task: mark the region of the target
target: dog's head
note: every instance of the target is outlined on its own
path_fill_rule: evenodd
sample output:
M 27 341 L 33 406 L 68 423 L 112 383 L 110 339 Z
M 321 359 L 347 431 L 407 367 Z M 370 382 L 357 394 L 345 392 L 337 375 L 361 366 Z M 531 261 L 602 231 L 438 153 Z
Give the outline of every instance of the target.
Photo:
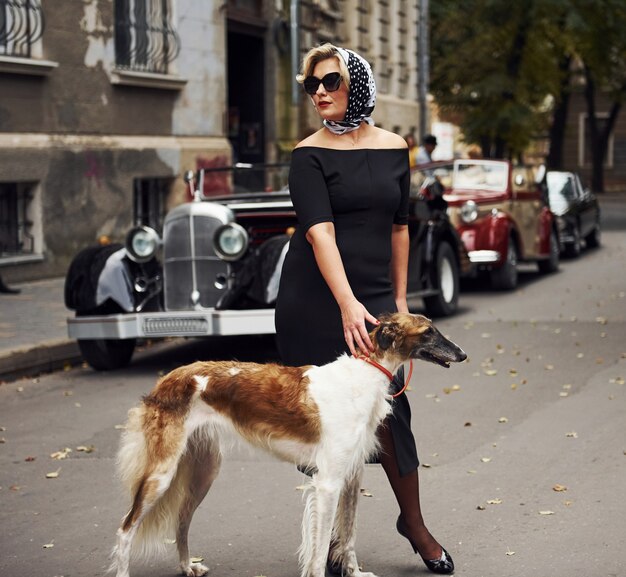
M 448 368 L 451 362 L 463 362 L 467 357 L 466 353 L 454 343 L 442 335 L 433 325 L 429 319 L 421 315 L 415 315 L 407 313 L 396 313 L 379 317 L 380 324 L 369 334 L 376 350 L 372 353 L 379 358 L 390 356 L 396 357 L 400 363 L 411 359 L 420 359 Z

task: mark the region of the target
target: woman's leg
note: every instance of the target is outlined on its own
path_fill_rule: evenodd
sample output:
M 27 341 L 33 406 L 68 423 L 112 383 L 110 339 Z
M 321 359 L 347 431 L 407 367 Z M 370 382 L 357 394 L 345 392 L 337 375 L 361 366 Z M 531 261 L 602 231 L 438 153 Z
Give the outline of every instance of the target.
M 425 526 L 421 511 L 419 488 L 419 478 L 417 469 L 402 477 L 398 468 L 396 452 L 392 434 L 389 424 L 385 423 L 378 431 L 381 447 L 379 460 L 387 476 L 399 506 L 403 527 L 408 537 L 423 559 L 429 560 L 441 558 L 442 548 Z

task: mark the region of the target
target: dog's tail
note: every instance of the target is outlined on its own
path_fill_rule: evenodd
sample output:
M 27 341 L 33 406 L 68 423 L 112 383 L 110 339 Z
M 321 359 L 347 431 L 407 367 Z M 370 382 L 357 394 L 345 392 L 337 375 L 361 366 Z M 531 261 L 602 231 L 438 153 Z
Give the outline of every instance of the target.
M 127 425 L 122 437 L 117 459 L 118 475 L 131 496 L 132 504 L 118 531 L 118 542 L 113 551 L 113 568 L 117 567 L 117 559 L 127 558 L 128 554 L 135 558 L 149 559 L 166 553 L 170 544 L 175 542 L 180 512 L 190 487 L 194 462 L 198 462 L 199 455 L 215 447 L 208 428 L 199 428 L 192 432 L 185 429 L 185 420 L 189 411 L 169 410 L 152 406 L 144 401 L 141 405 L 129 411 Z M 128 552 L 121 551 L 125 547 L 130 548 L 130 542 L 133 548 Z

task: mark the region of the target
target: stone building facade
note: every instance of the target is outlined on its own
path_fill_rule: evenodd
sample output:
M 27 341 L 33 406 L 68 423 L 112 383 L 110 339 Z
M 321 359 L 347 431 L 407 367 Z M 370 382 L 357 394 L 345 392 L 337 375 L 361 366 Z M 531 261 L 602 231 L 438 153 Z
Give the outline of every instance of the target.
M 227 165 L 234 161 L 256 162 L 287 160 L 295 142 L 320 124 L 303 93 L 294 92 L 293 53 L 301 57 L 310 46 L 326 40 L 356 49 L 372 62 L 380 93 L 374 117 L 379 125 L 402 134 L 419 129 L 419 109 L 417 99 L 417 34 L 418 0 L 95 0 L 0 0 L 0 276 L 10 283 L 64 274 L 75 253 L 105 237 L 121 242 L 132 224 L 148 224 L 158 229 L 166 210 L 188 198 L 181 176 L 185 170 Z

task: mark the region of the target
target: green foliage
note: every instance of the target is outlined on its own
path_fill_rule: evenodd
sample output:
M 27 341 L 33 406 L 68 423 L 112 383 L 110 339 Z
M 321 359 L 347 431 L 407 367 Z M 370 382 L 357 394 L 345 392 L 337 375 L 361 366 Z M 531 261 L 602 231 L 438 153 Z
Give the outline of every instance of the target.
M 615 95 L 623 95 L 625 91 L 626 67 L 626 2 L 619 0 L 467 0 L 438 0 L 431 3 L 431 92 L 444 113 L 453 114 L 460 124 L 468 142 L 482 144 L 485 154 L 512 157 L 521 153 L 538 134 L 545 134 L 551 120 L 553 108 L 562 100 L 567 78 L 571 74 L 570 61 L 582 61 L 594 75 L 597 86 L 609 90 Z

